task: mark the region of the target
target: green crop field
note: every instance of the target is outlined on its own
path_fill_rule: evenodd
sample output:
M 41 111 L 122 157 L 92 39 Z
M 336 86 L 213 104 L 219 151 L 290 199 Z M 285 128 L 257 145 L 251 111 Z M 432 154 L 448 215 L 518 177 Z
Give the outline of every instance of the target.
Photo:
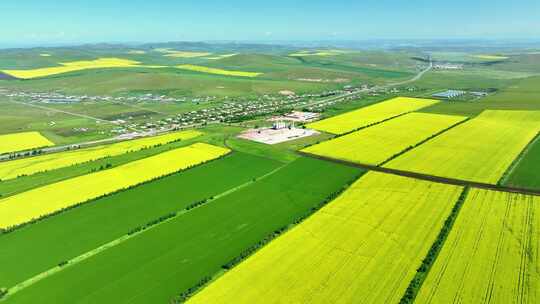
M 58 264 L 126 234 L 130 230 L 169 213 L 180 210 L 193 203 L 221 193 L 267 173 L 281 165 L 277 162 L 243 153 L 236 152 L 229 156 L 154 182 L 87 204 L 5 235 L 0 235 L 0 242 L 3 249 L 0 254 L 1 265 L 10 265 L 9 261 L 15 259 L 26 265 L 22 269 L 15 264 L 8 268 L 4 267 L 0 277 L 0 286 L 11 286 L 27 279 Z M 251 163 L 251 166 L 244 167 L 244 163 Z
M 540 189 L 540 141 L 537 137 L 524 152 L 522 156 L 511 169 L 504 181 L 504 185 L 536 189 Z
M 369 172 L 352 185 L 342 195 L 309 218 L 238 266 L 225 274 L 193 297 L 188 303 L 193 304 L 257 303 L 263 297 L 265 303 L 398 303 L 408 285 L 450 213 L 461 192 L 461 187 L 438 184 L 385 174 Z
M 288 225 L 306 214 L 332 193 L 341 189 L 345 183 L 350 182 L 359 174 L 359 170 L 312 159 L 302 158 L 284 167 L 267 177 L 237 191 L 188 212 L 87 259 L 69 267 L 8 297 L 5 303 L 30 303 L 38 301 L 61 303 L 101 303 L 105 302 L 124 303 L 165 303 L 198 283 L 201 279 L 216 274 L 224 265 L 250 247 L 256 244 L 277 229 Z M 138 195 L 129 191 L 109 198 L 109 205 L 130 202 L 122 196 Z M 15 262 L 10 274 L 18 275 Z M 133 206 L 128 206 L 128 210 L 124 210 L 124 215 L 128 214 Z M 200 180 L 199 187 L 210 184 Z M 326 172 L 323 177 L 316 172 Z M 182 191 L 189 192 L 189 188 Z
M 540 297 L 538 254 L 540 175 L 540 42 L 475 40 L 457 41 L 422 40 L 338 41 L 344 33 L 314 41 L 273 43 L 215 42 L 175 42 L 95 44 L 7 49 L 0 40 L 0 142 L 5 151 L 0 157 L 0 216 L 5 228 L 0 230 L 0 304 L 31 303 L 59 304 L 132 303 L 246 304 L 453 303 L 536 303 Z M 187 151 L 199 147 L 230 153 L 197 165 L 198 156 Z M 193 134 L 178 141 L 160 140 L 154 136 L 172 136 L 180 130 Z M 448 90 L 465 90 L 462 96 L 446 99 L 433 95 Z M 246 139 L 245 134 L 284 141 L 272 145 Z M 281 33 L 261 35 L 261 41 L 277 39 Z M 151 180 L 175 168 L 185 168 L 178 173 Z M 23 27 L 11 27 L 23 37 L 29 19 Z M 290 27 L 295 31 L 302 18 L 294 17 Z M 213 23 L 212 10 L 204 10 L 210 16 L 202 28 Z M 263 21 L 247 15 L 244 19 L 254 24 Z M 337 3 L 329 3 L 327 14 L 336 10 Z M 239 19 L 221 29 L 226 33 Z M 142 137 L 141 142 L 122 140 Z M 77 204 L 89 196 L 96 199 Z M 375 28 L 356 27 L 368 32 Z M 39 133 L 43 142 L 34 142 Z

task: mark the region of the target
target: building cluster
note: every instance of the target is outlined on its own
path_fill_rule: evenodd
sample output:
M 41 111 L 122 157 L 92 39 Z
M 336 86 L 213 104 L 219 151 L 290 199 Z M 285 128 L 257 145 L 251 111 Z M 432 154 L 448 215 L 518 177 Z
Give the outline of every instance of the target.
M 3 89 L 0 92 L 0 96 L 19 98 L 23 98 L 28 101 L 35 102 L 47 103 L 64 104 L 84 102 L 97 102 L 101 101 L 124 102 L 188 102 L 190 101 L 195 103 L 202 102 L 207 102 L 215 100 L 217 97 L 213 96 L 197 97 L 188 99 L 187 97 L 169 97 L 165 95 L 145 94 L 130 96 L 101 96 L 79 95 L 70 95 L 59 92 L 37 92 L 11 91 Z
M 116 135 L 121 135 L 136 131 L 141 132 L 158 132 L 182 128 L 192 127 L 216 123 L 234 123 L 274 114 L 282 114 L 297 109 L 315 109 L 310 112 L 321 112 L 326 107 L 341 102 L 357 99 L 357 94 L 366 90 L 367 86 L 358 88 L 347 86 L 338 90 L 325 91 L 317 93 L 295 94 L 263 95 L 255 97 L 249 97 L 245 96 L 233 98 L 225 97 L 219 98 L 227 101 L 211 104 L 204 108 L 156 119 L 156 117 L 151 115 L 140 117 L 123 117 L 110 121 L 117 125 L 110 131 Z M 83 96 L 67 95 L 56 92 L 48 93 L 18 92 L 3 90 L 0 95 L 19 98 L 32 102 L 53 103 L 72 103 L 92 101 L 105 101 L 126 103 L 147 102 L 205 102 L 214 101 L 217 97 L 177 97 L 177 98 L 147 94 L 136 96 Z M 295 111 L 290 118 L 300 120 L 313 120 L 318 114 L 316 113 L 299 114 Z
M 310 104 L 319 102 L 329 97 L 340 95 L 351 91 L 338 90 L 322 92 L 317 94 L 306 94 L 281 96 L 265 95 L 249 99 L 245 97 L 231 99 L 216 106 L 187 112 L 179 114 L 152 122 L 145 122 L 137 124 L 133 123 L 126 126 L 133 129 L 141 129 L 149 131 L 155 130 L 160 131 L 168 129 L 183 128 L 208 124 L 219 123 L 235 123 L 271 114 L 282 113 L 296 109 L 307 108 Z M 337 97 L 332 103 L 340 101 Z M 118 129 L 118 133 L 125 131 Z M 354 99 L 354 97 L 348 97 L 348 99 Z
M 464 65 L 463 64 L 447 63 L 438 63 L 433 65 L 433 69 L 438 70 L 462 70 L 464 69 Z
M 472 97 L 472 99 L 476 98 L 477 99 L 489 95 L 489 93 L 488 92 L 478 91 L 473 91 L 455 90 L 451 89 L 433 94 L 432 93 L 432 97 L 443 99 L 451 100 L 452 99 L 464 97 Z

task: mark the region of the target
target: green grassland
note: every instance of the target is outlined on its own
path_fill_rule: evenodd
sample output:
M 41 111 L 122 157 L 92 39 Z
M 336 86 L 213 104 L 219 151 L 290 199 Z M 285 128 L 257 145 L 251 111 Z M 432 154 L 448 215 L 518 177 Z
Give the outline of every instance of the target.
M 262 78 L 250 79 L 201 73 L 169 68 L 165 69 L 113 69 L 89 70 L 69 73 L 32 80 L 8 80 L 0 81 L 0 86 L 12 89 L 21 89 L 34 91 L 57 90 L 68 94 L 111 95 L 119 95 L 147 93 L 165 93 L 169 96 L 175 97 L 188 96 L 251 96 L 270 93 L 276 93 L 282 90 L 292 90 L 299 93 L 315 92 L 335 88 L 337 84 L 327 84 Z
M 74 116 L 68 114 L 36 108 L 14 103 L 0 97 L 0 107 L 3 109 L 0 112 L 0 134 L 5 134 L 23 132 L 31 130 L 34 131 L 40 131 L 45 136 L 57 144 L 62 144 L 99 139 L 104 137 L 103 133 L 113 128 L 113 125 L 98 123 L 91 119 Z M 74 132 L 74 128 L 88 128 L 89 132 Z
M 36 301 L 62 303 L 166 303 L 203 279 L 219 272 L 222 266 L 250 247 L 256 244 L 277 229 L 288 225 L 307 214 L 333 192 L 337 191 L 359 174 L 357 169 L 312 159 L 301 158 L 265 178 L 259 180 L 244 188 L 190 211 L 77 264 L 70 266 L 6 299 L 5 303 L 32 303 Z M 138 196 L 130 191 L 108 198 L 111 204 L 121 204 L 127 200 L 127 195 Z M 145 193 L 142 200 L 158 201 Z M 124 216 L 132 212 L 130 208 L 124 211 Z M 211 183 L 200 182 L 199 188 Z M 182 192 L 189 192 L 191 188 L 187 187 Z M 70 225 L 59 225 L 65 229 Z M 17 274 L 12 268 L 9 273 Z M 13 263 L 14 268 L 21 263 Z
M 122 192 L 79 207 L 28 226 L 8 234 L 0 235 L 0 259 L 3 266 L 0 276 L 0 286 L 11 286 L 67 260 L 124 235 L 130 230 L 169 213 L 180 210 L 193 203 L 221 193 L 267 173 L 281 165 L 277 162 L 243 153 L 236 152 L 226 157 L 136 188 L 129 191 Z M 18 260 L 21 264 L 9 262 Z
M 27 69 L 58 66 L 62 62 L 82 60 L 93 60 L 104 57 L 114 57 L 138 61 L 147 66 L 165 66 L 169 68 L 122 68 L 87 70 L 67 73 L 29 80 L 0 80 L 0 87 L 37 91 L 57 90 L 69 94 L 111 95 L 132 94 L 143 92 L 165 93 L 170 96 L 244 96 L 276 93 L 282 90 L 291 90 L 298 93 L 308 93 L 339 88 L 346 84 L 357 84 L 366 83 L 380 84 L 397 79 L 405 79 L 411 76 L 415 70 L 415 63 L 411 58 L 414 54 L 402 52 L 352 51 L 332 56 L 288 57 L 294 50 L 272 51 L 272 48 L 262 48 L 239 52 L 221 50 L 213 55 L 226 54 L 236 55 L 215 60 L 208 59 L 207 56 L 192 58 L 175 58 L 150 48 L 144 49 L 145 54 L 131 54 L 130 49 L 125 47 L 97 48 L 79 48 L 11 50 L 0 51 L 0 69 Z M 253 79 L 238 77 L 214 75 L 172 68 L 180 64 L 194 64 L 217 68 L 264 73 Z M 39 54 L 49 54 L 44 58 Z

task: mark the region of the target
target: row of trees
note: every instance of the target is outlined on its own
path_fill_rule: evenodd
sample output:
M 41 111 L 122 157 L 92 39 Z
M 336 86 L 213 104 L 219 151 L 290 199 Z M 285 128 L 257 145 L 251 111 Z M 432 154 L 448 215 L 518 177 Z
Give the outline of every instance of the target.
M 466 198 L 469 191 L 469 187 L 466 187 L 462 192 L 451 212 L 451 213 L 445 221 L 444 224 L 435 241 L 432 245 L 427 255 L 423 260 L 420 266 L 417 270 L 415 276 L 410 283 L 400 301 L 400 304 L 411 304 L 413 303 L 420 288 L 440 251 L 451 229 Z
M 217 158 L 205 161 L 198 164 L 189 166 L 185 168 L 169 174 L 165 174 L 161 176 L 151 179 L 141 183 L 124 188 L 108 193 L 99 196 L 77 204 L 70 206 L 46 215 L 41 216 L 25 223 L 24 223 L 6 228 L 0 228 L 0 235 L 10 233 L 23 227 L 43 220 L 50 217 L 55 216 L 70 210 L 81 206 L 98 200 L 107 197 L 126 191 L 130 190 L 136 187 L 162 179 L 172 175 L 177 174 L 182 172 L 207 163 L 221 159 L 227 156 L 229 154 L 225 154 Z
M 231 269 L 279 236 L 293 227 L 301 223 L 317 211 L 339 196 L 343 192 L 350 187 L 350 185 L 356 181 L 360 176 L 356 176 L 339 190 L 334 192 L 329 195 L 322 201 L 313 207 L 305 214 L 296 219 L 293 223 L 276 229 L 257 243 L 247 248 L 238 255 L 228 262 L 222 265 L 221 268 L 226 271 Z M 183 292 L 171 301 L 171 303 L 183 303 L 189 299 L 192 295 L 209 282 L 212 278 L 206 277 L 195 285 Z

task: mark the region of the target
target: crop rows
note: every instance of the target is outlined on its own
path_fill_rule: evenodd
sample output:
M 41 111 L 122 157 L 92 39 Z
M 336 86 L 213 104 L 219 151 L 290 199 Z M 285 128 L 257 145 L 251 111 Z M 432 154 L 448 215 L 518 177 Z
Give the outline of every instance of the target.
M 299 225 L 218 279 L 187 302 L 191 304 L 208 303 L 257 303 L 259 299 L 264 299 L 264 303 L 398 303 L 427 253 L 461 193 L 461 187 L 438 184 L 385 174 L 371 172 L 366 174 L 339 197 Z
M 383 102 L 343 114 L 306 125 L 311 128 L 335 134 L 342 134 L 350 132 L 360 128 L 364 127 L 410 112 L 435 104 L 439 101 L 434 100 L 402 97 L 398 97 Z
M 454 125 L 466 119 L 465 117 L 444 115 L 416 113 L 410 113 L 377 125 L 321 143 L 317 145 L 306 148 L 302 152 L 364 164 L 379 165 L 393 156 Z
M 539 253 L 540 241 L 540 197 L 485 190 L 472 190 L 469 195 L 443 248 L 418 294 L 415 303 L 538 303 L 540 299 L 540 257 Z
M 153 137 L 131 140 L 104 146 L 99 146 L 83 149 L 50 154 L 39 155 L 32 157 L 19 159 L 0 163 L 0 180 L 6 180 L 18 177 L 61 168 L 109 157 L 120 155 L 122 154 L 169 143 L 176 141 L 190 139 L 203 134 L 197 131 L 182 131 Z
M 28 222 L 90 200 L 158 178 L 219 157 L 228 153 L 228 149 L 200 143 L 162 153 L 151 157 L 136 161 L 114 168 L 70 179 L 38 188 L 0 200 L 0 228 L 5 229 L 23 224 Z
M 200 202 L 236 187 L 274 170 L 283 164 L 268 159 L 238 152 L 234 152 L 224 157 L 158 180 L 138 186 L 128 191 L 120 192 L 64 212 L 0 236 L 0 265 L 4 265 L 0 274 L 0 287 L 11 287 L 53 267 L 62 261 L 66 261 L 123 236 L 160 217 L 188 208 L 195 202 Z M 252 165 L 245 166 L 246 162 Z
M 497 183 L 514 160 L 536 135 L 540 130 L 540 112 L 528 111 L 485 111 L 481 115 L 458 126 L 403 155 L 387 163 L 385 167 L 450 178 L 454 178 L 485 183 Z
M 288 225 L 307 214 L 333 193 L 342 189 L 343 185 L 358 175 L 359 170 L 313 159 L 301 158 L 273 173 L 229 194 L 202 205 L 159 225 L 77 264 L 69 265 L 61 271 L 7 297 L 5 303 L 74 303 L 78 302 L 95 303 L 170 303 L 178 296 L 221 271 L 224 267 L 276 230 Z M 116 200 L 124 201 L 131 190 L 117 195 Z M 326 172 L 323 177 L 317 172 Z

